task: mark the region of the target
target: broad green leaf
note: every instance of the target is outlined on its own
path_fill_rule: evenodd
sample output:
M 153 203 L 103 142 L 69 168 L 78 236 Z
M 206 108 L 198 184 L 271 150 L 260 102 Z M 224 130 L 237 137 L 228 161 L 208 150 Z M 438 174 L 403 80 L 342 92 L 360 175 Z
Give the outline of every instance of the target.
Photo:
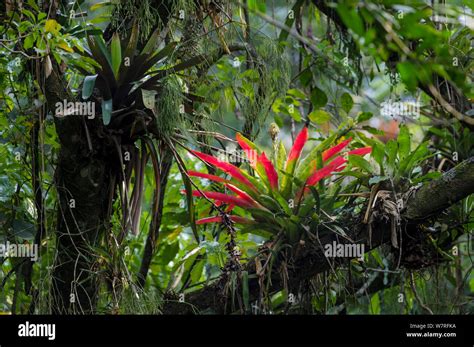
M 155 97 L 157 93 L 157 92 L 153 90 L 149 90 L 141 89 L 142 95 L 142 100 L 145 107 L 152 110 L 155 108 Z
M 287 92 L 287 94 L 303 100 L 306 99 L 306 96 L 301 90 L 297 89 L 289 89 Z
M 386 152 L 388 158 L 388 162 L 389 166 L 393 167 L 397 156 L 398 146 L 397 142 L 394 140 L 390 140 L 386 143 L 385 148 L 385 154 Z
M 361 169 L 369 173 L 372 173 L 372 169 L 369 162 L 363 158 L 359 156 L 353 155 L 349 155 L 349 163 L 360 168 Z
M 400 77 L 403 82 L 409 90 L 415 90 L 418 84 L 417 79 L 418 72 L 415 66 L 410 62 L 402 62 L 397 64 L 397 69 L 400 74 Z
M 372 146 L 372 151 L 371 155 L 380 166 L 381 167 L 382 167 L 385 155 L 384 147 L 382 144 L 374 143 Z
M 374 176 L 369 179 L 369 185 L 373 185 L 382 181 L 386 180 L 389 177 L 383 176 Z
M 348 115 L 353 106 L 353 100 L 351 95 L 347 93 L 344 93 L 341 97 L 341 106 L 344 111 L 345 111 Z
M 46 33 L 50 33 L 54 35 L 59 35 L 59 31 L 61 28 L 61 26 L 56 20 L 52 19 L 48 19 L 45 23 L 45 31 Z
M 371 297 L 370 302 L 370 314 L 376 315 L 380 314 L 381 310 L 380 303 L 379 293 L 376 293 Z
M 408 156 L 410 152 L 411 144 L 410 134 L 408 129 L 406 125 L 401 125 L 400 128 L 399 134 L 397 139 L 399 150 L 399 156 L 401 160 L 402 160 Z
M 247 5 L 249 10 L 254 12 L 257 11 L 264 13 L 266 12 L 266 6 L 265 1 L 259 0 L 248 0 L 247 3 Z
M 312 105 L 313 103 L 314 108 L 319 108 L 324 107 L 327 103 L 328 99 L 326 95 L 322 90 L 315 86 L 311 92 L 311 96 L 310 98 Z
M 87 76 L 84 78 L 82 90 L 82 97 L 85 101 L 86 100 L 92 95 L 97 77 L 99 75 L 94 75 L 90 76 Z
M 372 118 L 373 116 L 374 115 L 370 112 L 361 112 L 357 117 L 357 123 L 360 123 L 368 120 Z
M 331 115 L 327 112 L 323 110 L 313 110 L 308 116 L 309 119 L 313 122 L 319 125 L 322 124 L 326 123 L 331 119 Z
M 108 125 L 110 123 L 112 111 L 112 99 L 108 99 L 110 100 L 103 100 L 102 103 L 102 113 L 103 123 L 104 125 Z
M 349 8 L 344 2 L 340 2 L 337 7 L 337 11 L 340 17 L 346 26 L 351 29 L 354 33 L 360 36 L 363 36 L 365 32 L 364 25 L 362 20 L 355 8 Z
M 36 35 L 32 34 L 31 34 L 27 36 L 26 37 L 23 44 L 24 49 L 27 50 L 33 47 L 34 43 L 34 42 L 36 39 Z

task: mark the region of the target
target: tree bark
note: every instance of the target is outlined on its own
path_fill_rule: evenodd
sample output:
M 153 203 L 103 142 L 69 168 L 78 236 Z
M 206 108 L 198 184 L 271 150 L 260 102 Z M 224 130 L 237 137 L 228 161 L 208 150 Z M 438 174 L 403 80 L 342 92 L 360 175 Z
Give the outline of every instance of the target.
M 104 144 L 95 131 L 99 126 L 98 119 L 88 120 L 83 116 L 74 115 L 60 118 L 55 116 L 55 123 L 61 146 L 55 177 L 57 191 L 59 198 L 57 230 L 57 252 L 52 273 L 52 312 L 56 314 L 75 313 L 94 313 L 98 297 L 98 288 L 96 270 L 96 256 L 89 250 L 96 245 L 108 222 L 107 211 L 110 185 L 109 181 L 112 176 L 112 165 Z M 54 114 L 56 102 L 73 101 L 72 96 L 65 85 L 57 66 L 53 64 L 53 69 L 46 81 L 46 96 L 49 110 Z

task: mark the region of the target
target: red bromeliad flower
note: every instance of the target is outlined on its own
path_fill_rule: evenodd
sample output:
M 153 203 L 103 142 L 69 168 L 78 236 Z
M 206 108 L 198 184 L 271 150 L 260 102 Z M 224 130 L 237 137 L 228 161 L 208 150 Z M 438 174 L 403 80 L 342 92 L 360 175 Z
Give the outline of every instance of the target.
M 253 176 L 244 170 L 238 167 L 201 152 L 191 151 L 198 158 L 229 175 L 229 180 L 218 176 L 192 171 L 188 172 L 189 176 L 202 178 L 221 183 L 235 195 L 217 192 L 210 192 L 192 191 L 193 196 L 204 197 L 214 200 L 217 206 L 224 204 L 229 205 L 225 212 L 230 212 L 236 206 L 245 209 L 252 215 L 253 219 L 234 216 L 229 217 L 232 222 L 240 224 L 257 223 L 271 223 L 273 217 L 273 224 L 276 215 L 284 211 L 288 214 L 287 218 L 291 217 L 292 212 L 286 205 L 293 189 L 295 170 L 301 157 L 303 149 L 308 139 L 308 130 L 305 126 L 297 136 L 285 163 L 277 169 L 264 152 L 259 150 L 256 145 L 239 133 L 235 136 L 237 141 L 246 154 L 250 165 L 256 172 L 258 177 Z M 319 169 L 314 168 L 307 177 L 298 177 L 297 182 L 304 182 L 303 186 L 297 186 L 296 197 L 304 199 L 305 195 L 311 186 L 315 186 L 320 181 L 345 168 L 348 161 L 346 156 L 341 155 L 341 151 L 345 149 L 350 143 L 353 138 L 348 138 L 321 153 L 322 162 L 323 166 Z M 346 154 L 362 156 L 371 153 L 371 146 L 348 151 Z M 222 216 L 199 219 L 196 224 L 223 222 Z M 269 218 L 267 221 L 264 213 L 268 213 Z M 278 172 L 283 172 L 280 178 Z M 314 162 L 310 164 L 315 166 Z

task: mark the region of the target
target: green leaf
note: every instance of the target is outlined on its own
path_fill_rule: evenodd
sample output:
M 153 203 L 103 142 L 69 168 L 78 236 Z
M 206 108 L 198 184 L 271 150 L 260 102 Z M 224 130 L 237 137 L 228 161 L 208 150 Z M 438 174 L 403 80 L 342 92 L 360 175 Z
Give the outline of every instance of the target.
M 386 180 L 388 178 L 385 176 L 374 176 L 369 179 L 369 185 L 373 185 L 382 181 Z
M 374 115 L 370 112 L 361 112 L 357 117 L 357 123 L 360 123 L 368 120 L 372 118 L 373 116 Z
M 324 107 L 327 103 L 328 99 L 325 93 L 320 89 L 318 87 L 314 87 L 312 91 L 311 90 L 311 95 L 310 99 L 314 107 L 315 108 L 319 108 Z
M 158 29 L 156 29 L 150 37 L 145 46 L 141 52 L 140 55 L 148 55 L 155 50 L 155 49 L 159 42 L 160 36 L 160 30 Z
M 15 220 L 12 224 L 14 235 L 15 236 L 21 238 L 25 240 L 33 240 L 35 237 L 35 229 L 33 224 L 24 220 Z
M 388 163 L 392 168 L 395 162 L 398 149 L 398 146 L 396 141 L 394 140 L 390 140 L 386 143 L 385 147 L 385 151 L 387 155 L 388 159 Z
M 300 111 L 295 107 L 294 106 L 291 113 L 289 108 L 287 108 L 287 112 L 295 121 L 300 122 L 301 122 L 302 119 Z
M 103 100 L 102 103 L 102 115 L 103 123 L 104 125 L 108 125 L 110 123 L 112 111 L 112 99 L 108 99 L 110 100 Z
M 397 141 L 399 146 L 399 156 L 401 160 L 402 160 L 408 156 L 410 152 L 411 144 L 410 134 L 406 125 L 401 125 Z
M 133 62 L 135 55 L 135 50 L 136 50 L 139 37 L 139 30 L 138 25 L 135 21 L 132 26 L 132 29 L 129 37 L 127 43 L 127 45 L 124 52 L 124 59 L 127 58 L 130 66 Z M 123 67 L 128 68 L 128 65 Z
M 277 171 L 278 173 L 284 169 L 285 162 L 287 158 L 287 153 L 282 141 L 279 141 L 277 152 L 276 161 L 276 165 Z
M 374 143 L 372 147 L 372 156 L 378 164 L 382 167 L 385 154 L 384 148 L 382 144 Z
M 36 36 L 35 34 L 31 34 L 27 36 L 26 37 L 23 44 L 24 49 L 27 50 L 33 47 L 34 43 L 35 39 L 36 41 Z
M 153 90 L 149 90 L 141 89 L 142 95 L 142 100 L 145 107 L 152 110 L 155 108 L 155 97 L 157 93 L 157 92 Z
M 380 302 L 379 293 L 376 293 L 371 297 L 370 302 L 370 314 L 376 315 L 380 314 L 381 310 L 380 306 Z
M 412 91 L 416 89 L 418 82 L 417 83 L 417 78 L 418 72 L 416 68 L 412 63 L 408 62 L 402 62 L 397 64 L 397 69 L 400 74 L 401 79 L 408 89 Z
M 90 11 L 94 11 L 104 7 L 107 6 L 111 6 L 114 4 L 109 0 L 105 1 L 102 1 L 94 4 L 90 7 Z
M 352 165 L 356 166 L 365 171 L 369 173 L 372 173 L 372 169 L 368 161 L 363 158 L 359 156 L 353 155 L 349 155 L 349 161 Z
M 118 34 L 119 33 L 114 33 L 112 38 L 111 47 L 111 63 L 115 78 L 118 80 L 119 73 L 120 67 L 122 60 L 122 56 L 120 38 Z
M 289 89 L 287 92 L 287 94 L 303 100 L 307 99 L 306 98 L 306 96 L 301 90 L 297 89 Z
M 110 67 L 112 67 L 112 63 L 110 54 L 102 37 L 103 36 L 97 35 L 93 37 L 93 39 L 98 48 L 107 61 Z
M 304 0 L 298 0 L 294 5 L 292 8 L 291 12 L 289 12 L 286 18 L 285 22 L 285 26 L 289 28 L 291 28 L 296 18 L 296 13 L 298 13 L 300 8 L 304 2 Z M 282 29 L 279 36 L 279 42 L 281 42 L 287 40 L 289 34 L 289 30 Z
M 96 74 L 97 75 L 87 76 L 85 77 L 83 82 L 82 93 L 82 97 L 85 101 L 86 100 L 92 95 L 96 80 L 98 75 Z
M 344 93 L 341 97 L 341 106 L 344 111 L 345 111 L 348 115 L 353 106 L 353 100 L 351 95 L 347 93 Z
M 349 8 L 344 2 L 340 2 L 337 7 L 337 11 L 344 24 L 349 28 L 355 33 L 360 36 L 363 36 L 365 31 L 364 26 L 362 19 L 354 8 Z
M 370 133 L 370 134 L 377 135 L 381 135 L 381 136 L 385 135 L 384 131 L 370 126 L 363 126 L 362 129 Z
M 308 116 L 309 119 L 313 122 L 320 125 L 321 124 L 323 124 L 327 122 L 331 119 L 331 115 L 327 112 L 323 110 L 313 110 Z
M 247 5 L 249 10 L 254 12 L 257 11 L 264 13 L 266 12 L 266 6 L 265 1 L 259 0 L 248 0 L 247 3 Z
M 309 85 L 313 77 L 313 75 L 310 67 L 309 67 L 305 69 L 300 73 L 300 77 L 299 78 L 302 85 L 306 87 Z

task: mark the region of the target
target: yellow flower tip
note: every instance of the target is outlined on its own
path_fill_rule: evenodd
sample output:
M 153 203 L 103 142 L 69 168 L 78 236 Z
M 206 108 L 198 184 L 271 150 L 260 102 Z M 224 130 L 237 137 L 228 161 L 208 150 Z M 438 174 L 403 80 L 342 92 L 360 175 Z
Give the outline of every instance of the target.
M 269 134 L 273 141 L 275 141 L 279 134 L 280 130 L 277 124 L 275 123 L 271 123 L 269 127 Z

